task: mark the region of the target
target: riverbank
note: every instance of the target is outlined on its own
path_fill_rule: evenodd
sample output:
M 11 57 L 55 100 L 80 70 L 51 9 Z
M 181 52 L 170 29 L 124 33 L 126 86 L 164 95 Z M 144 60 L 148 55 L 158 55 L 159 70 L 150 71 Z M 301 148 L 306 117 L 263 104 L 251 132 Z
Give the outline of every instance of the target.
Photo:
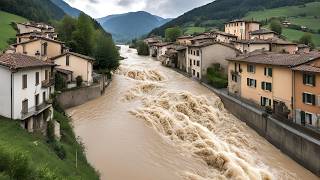
M 0 180 L 2 176 L 4 179 L 18 177 L 25 179 L 69 179 L 73 180 L 84 179 L 99 179 L 99 175 L 87 161 L 82 144 L 78 142 L 74 133 L 69 119 L 63 115 L 57 112 L 54 112 L 54 118 L 61 124 L 61 135 L 62 133 L 61 141 L 54 145 L 48 143 L 48 139 L 39 134 L 31 134 L 22 129 L 19 124 L 15 121 L 0 117 L 0 156 L 2 155 L 0 163 Z M 4 156 L 8 158 L 3 159 Z

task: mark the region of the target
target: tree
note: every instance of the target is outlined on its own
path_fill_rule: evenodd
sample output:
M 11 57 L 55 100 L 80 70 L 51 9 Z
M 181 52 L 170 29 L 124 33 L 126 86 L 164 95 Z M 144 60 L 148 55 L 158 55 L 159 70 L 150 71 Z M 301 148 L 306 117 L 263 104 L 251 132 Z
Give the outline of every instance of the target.
M 177 41 L 176 40 L 177 38 L 182 35 L 182 32 L 180 28 L 178 27 L 173 27 L 171 28 L 167 28 L 165 31 L 165 37 L 166 41 L 171 42 Z
M 73 18 L 70 16 L 66 15 L 60 22 L 60 23 L 57 24 L 57 28 L 56 28 L 59 35 L 59 39 L 64 42 L 67 42 L 72 41 L 72 34 L 75 30 L 76 32 L 77 24 L 77 19 Z
M 144 42 L 143 41 L 139 41 L 138 43 L 137 41 L 137 47 L 138 55 L 142 55 L 146 56 L 150 55 L 149 49 L 148 45 Z
M 90 17 L 83 13 L 81 13 L 78 18 L 78 21 L 76 26 L 77 30 L 72 34 L 72 38 L 75 42 L 75 47 L 74 51 L 75 51 L 78 53 L 86 55 L 91 55 L 93 54 L 93 50 L 94 42 L 93 43 L 94 37 L 94 27 L 92 21 Z
M 306 33 L 300 38 L 299 43 L 307 45 L 311 47 L 312 48 L 316 47 L 315 46 L 314 42 L 313 44 L 312 35 L 310 33 Z
M 101 32 L 97 32 L 96 37 L 96 43 L 97 41 L 95 52 L 96 65 L 97 69 L 101 70 L 102 71 L 112 71 L 117 69 L 120 64 L 119 63 L 119 53 L 111 38 L 103 35 Z
M 270 29 L 275 32 L 279 34 L 280 36 L 282 33 L 282 28 L 281 24 L 279 20 L 272 20 L 270 25 Z

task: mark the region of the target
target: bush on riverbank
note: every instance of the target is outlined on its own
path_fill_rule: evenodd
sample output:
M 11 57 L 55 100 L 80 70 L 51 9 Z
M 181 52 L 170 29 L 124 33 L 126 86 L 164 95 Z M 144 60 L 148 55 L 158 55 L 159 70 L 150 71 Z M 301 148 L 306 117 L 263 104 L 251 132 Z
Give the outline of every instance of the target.
M 214 66 L 207 69 L 207 75 L 208 83 L 214 87 L 219 89 L 226 88 L 227 88 L 228 84 L 228 77 L 221 72 L 220 65 L 218 64 L 216 65 L 214 65 Z
M 15 177 L 24 175 L 22 179 L 69 179 L 73 180 L 82 179 L 99 179 L 99 175 L 89 163 L 88 163 L 84 153 L 84 148 L 77 140 L 70 123 L 69 119 L 60 113 L 54 111 L 54 118 L 61 123 L 61 132 L 62 136 L 59 145 L 63 146 L 66 156 L 62 161 L 59 157 L 52 146 L 48 143 L 48 139 L 38 134 L 30 134 L 20 127 L 17 121 L 13 121 L 6 118 L 0 117 L 0 179 L 20 179 Z M 78 156 L 78 169 L 76 166 L 76 151 Z

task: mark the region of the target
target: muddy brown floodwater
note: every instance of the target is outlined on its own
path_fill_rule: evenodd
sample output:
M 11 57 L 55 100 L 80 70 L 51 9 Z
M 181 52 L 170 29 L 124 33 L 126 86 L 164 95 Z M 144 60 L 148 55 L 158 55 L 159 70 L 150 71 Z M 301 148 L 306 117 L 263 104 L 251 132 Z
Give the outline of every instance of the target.
M 102 97 L 68 110 L 68 114 L 73 118 L 75 131 L 86 146 L 87 156 L 92 165 L 101 173 L 101 179 L 114 180 L 166 180 L 195 179 L 305 179 L 311 180 L 319 178 L 289 158 L 248 127 L 225 110 L 219 98 L 209 90 L 198 83 L 170 69 L 161 66 L 159 62 L 149 57 L 138 56 L 135 50 L 122 45 L 120 54 L 128 59 L 122 61 L 121 66 L 114 76 L 113 81 Z

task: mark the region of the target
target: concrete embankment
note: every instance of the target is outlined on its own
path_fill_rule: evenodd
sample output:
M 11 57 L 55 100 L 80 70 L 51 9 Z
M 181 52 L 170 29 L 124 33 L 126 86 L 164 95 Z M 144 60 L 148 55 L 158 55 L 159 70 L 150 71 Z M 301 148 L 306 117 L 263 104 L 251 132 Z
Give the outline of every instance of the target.
M 211 87 L 204 83 L 201 83 L 205 86 L 217 94 L 222 100 L 226 109 L 239 119 L 243 121 L 262 136 L 264 137 L 271 143 L 278 148 L 283 152 L 303 166 L 317 175 L 320 176 L 320 140 L 307 135 L 277 120 L 272 117 L 265 114 L 264 112 L 250 106 L 228 95 L 222 91 L 217 90 Z

